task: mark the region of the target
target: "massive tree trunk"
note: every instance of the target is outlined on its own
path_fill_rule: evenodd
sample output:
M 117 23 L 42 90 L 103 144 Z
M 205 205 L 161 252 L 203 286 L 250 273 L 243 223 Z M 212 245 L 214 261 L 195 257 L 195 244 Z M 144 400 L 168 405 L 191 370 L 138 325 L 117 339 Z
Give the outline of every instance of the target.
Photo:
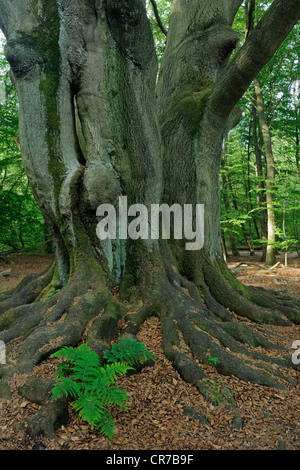
M 232 312 L 259 323 L 287 325 L 300 320 L 300 302 L 243 286 L 226 267 L 221 250 L 219 172 L 222 147 L 228 131 L 242 118 L 236 104 L 258 72 L 273 54 L 300 15 L 299 1 L 276 0 L 236 56 L 229 62 L 230 55 L 237 43 L 237 35 L 230 26 L 242 1 L 174 0 L 164 57 L 157 83 L 157 65 L 153 39 L 142 0 L 77 0 L 0 1 L 0 25 L 7 38 L 6 53 L 20 101 L 20 131 L 24 164 L 33 191 L 52 234 L 56 249 L 55 263 L 47 272 L 27 278 L 12 292 L 2 297 L 0 305 L 0 339 L 6 343 L 8 363 L 1 373 L 4 383 L 15 372 L 28 371 L 62 346 L 79 344 L 82 338 L 101 355 L 107 337 L 117 332 L 118 319 L 125 314 L 126 333 L 136 334 L 142 321 L 149 315 L 158 315 L 162 323 L 164 352 L 185 379 L 193 383 L 205 395 L 204 374 L 196 360 L 207 361 L 210 355 L 218 358 L 217 370 L 252 382 L 282 388 L 286 378 L 270 365 L 273 361 L 269 356 L 247 348 L 246 344 L 276 347 L 240 322 L 233 321 Z M 138 203 L 150 208 L 151 204 L 204 204 L 205 214 L 204 246 L 197 251 L 185 249 L 185 240 L 158 240 L 145 237 L 133 240 L 125 238 L 101 240 L 96 236 L 96 209 L 101 204 L 118 205 L 120 196 L 128 196 L 128 206 Z M 285 367 L 293 366 L 287 357 L 276 362 Z M 248 355 L 250 360 L 241 362 L 234 353 Z M 190 347 L 191 355 L 186 355 L 182 341 Z M 40 423 L 39 432 L 46 432 L 47 426 Z M 17 348 L 13 348 L 15 338 L 20 338 Z M 116 285 L 121 296 L 113 296 Z

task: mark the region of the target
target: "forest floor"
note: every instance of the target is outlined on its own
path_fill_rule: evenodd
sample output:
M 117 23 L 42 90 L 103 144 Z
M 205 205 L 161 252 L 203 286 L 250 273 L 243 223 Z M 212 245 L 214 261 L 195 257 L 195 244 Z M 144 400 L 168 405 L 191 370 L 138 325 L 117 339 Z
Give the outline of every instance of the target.
M 12 385 L 16 388 L 10 400 L 0 400 L 0 450 L 30 450 L 34 449 L 57 450 L 149 450 L 153 451 L 200 450 L 275 450 L 279 449 L 300 450 L 300 424 L 299 420 L 300 402 L 300 382 L 299 373 L 293 370 L 283 371 L 298 382 L 296 386 L 290 386 L 284 391 L 251 384 L 231 376 L 217 376 L 213 366 L 201 365 L 219 392 L 220 405 L 215 406 L 207 402 L 194 387 L 184 382 L 163 354 L 161 346 L 162 337 L 158 318 L 152 317 L 143 324 L 138 337 L 147 347 L 156 359 L 154 366 L 144 368 L 141 373 L 130 376 L 124 376 L 119 379 L 119 386 L 127 392 L 131 400 L 128 404 L 128 412 L 118 408 L 111 408 L 111 414 L 116 424 L 116 432 L 111 442 L 96 430 L 92 430 L 70 409 L 69 423 L 56 431 L 57 439 L 39 438 L 32 439 L 26 432 L 26 420 L 38 410 L 39 406 L 19 396 L 17 390 L 26 380 L 27 376 L 14 376 Z M 236 275 L 243 283 L 283 291 L 287 291 L 290 295 L 300 297 L 300 259 L 296 257 L 289 258 L 288 269 L 281 265 L 271 270 L 262 269 L 263 265 L 259 260 L 259 256 L 251 257 L 245 252 L 239 258 L 229 257 L 228 262 L 229 267 L 234 270 L 241 262 L 254 263 L 237 267 Z M 0 278 L 0 291 L 11 288 L 28 273 L 39 272 L 48 266 L 51 256 L 45 255 L 10 256 L 11 265 L 4 265 L 0 260 L 0 271 L 11 268 L 11 275 L 7 278 Z M 257 330 L 268 330 L 272 335 L 272 340 L 288 349 L 293 353 L 292 344 L 295 340 L 300 340 L 300 325 L 289 327 L 259 326 L 245 321 Z M 243 422 L 242 428 L 236 429 L 232 426 L 234 411 L 226 407 L 226 401 L 222 402 L 222 391 L 224 386 L 228 386 L 231 390 Z M 47 360 L 35 368 L 34 373 L 44 377 L 52 377 L 56 366 L 55 360 Z M 185 415 L 185 406 L 191 407 L 206 417 L 207 424 L 202 424 L 194 418 Z M 269 350 L 269 356 L 282 353 Z M 278 257 L 278 261 L 283 262 L 283 258 Z

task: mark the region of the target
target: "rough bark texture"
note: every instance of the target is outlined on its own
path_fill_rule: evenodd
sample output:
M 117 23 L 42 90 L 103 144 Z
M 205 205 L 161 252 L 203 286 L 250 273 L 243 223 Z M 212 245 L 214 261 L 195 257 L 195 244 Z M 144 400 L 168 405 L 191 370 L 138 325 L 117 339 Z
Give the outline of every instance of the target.
M 274 361 L 266 354 L 248 349 L 247 344 L 271 348 L 276 346 L 241 323 L 233 320 L 231 312 L 259 323 L 287 325 L 300 321 L 300 301 L 243 286 L 226 267 L 221 250 L 219 168 L 223 142 L 228 132 L 241 116 L 235 105 L 257 73 L 287 34 L 300 14 L 298 1 L 276 1 L 232 62 L 227 62 L 237 42 L 237 35 L 230 27 L 241 1 L 222 2 L 218 0 L 185 2 L 174 0 L 165 53 L 157 85 L 157 67 L 153 39 L 142 0 L 75 1 L 70 0 L 0 1 L 0 25 L 7 38 L 6 53 L 20 100 L 20 131 L 24 165 L 44 217 L 51 230 L 56 249 L 56 261 L 47 273 L 25 279 L 17 289 L 0 299 L 0 337 L 7 345 L 8 364 L 0 370 L 4 390 L 11 375 L 17 372 L 27 372 L 63 345 L 77 346 L 83 339 L 101 355 L 110 335 L 116 333 L 119 318 L 125 314 L 128 333 L 135 334 L 143 321 L 150 315 L 157 315 L 162 322 L 164 352 L 186 380 L 192 383 L 205 395 L 204 374 L 194 358 L 207 361 L 210 355 L 218 358 L 217 370 L 223 374 L 232 374 L 244 380 L 281 388 L 287 379 L 272 366 Z M 128 204 L 141 203 L 148 207 L 153 203 L 205 204 L 205 239 L 203 249 L 196 252 L 185 250 L 183 241 L 149 240 L 99 240 L 96 235 L 96 209 L 102 202 L 117 205 L 120 194 L 128 196 Z M 28 428 L 31 432 L 51 435 L 56 425 L 65 419 L 65 404 L 47 404 Z M 284 357 L 275 362 L 284 367 L 292 367 L 289 359 Z M 114 298 L 112 288 L 119 286 L 120 299 Z M 181 342 L 189 346 L 191 354 L 187 356 Z M 248 360 L 239 360 L 234 353 L 243 354 Z M 47 296 L 53 286 L 57 289 L 56 295 Z M 282 18 L 283 24 L 273 30 Z

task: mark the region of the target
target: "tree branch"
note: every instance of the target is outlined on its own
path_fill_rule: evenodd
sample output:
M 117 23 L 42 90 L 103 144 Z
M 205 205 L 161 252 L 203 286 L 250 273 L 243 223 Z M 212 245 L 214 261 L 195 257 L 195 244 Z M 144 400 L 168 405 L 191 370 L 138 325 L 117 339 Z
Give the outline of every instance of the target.
M 247 21 L 246 28 L 245 39 L 247 39 L 250 33 L 253 29 L 254 20 L 255 4 L 255 0 L 249 0 L 248 10 L 247 15 Z
M 41 248 L 47 245 L 53 241 L 52 239 L 49 239 L 44 242 L 44 243 L 37 245 L 33 247 L 29 247 L 18 249 L 17 248 L 12 250 L 1 252 L 0 253 L 0 257 L 9 255 L 11 254 L 20 253 L 33 251 Z
M 275 0 L 255 28 L 248 36 L 247 40 L 236 55 L 223 71 L 218 80 L 211 94 L 209 111 L 215 114 L 213 121 L 216 125 L 221 125 L 225 123 L 232 110 L 248 88 L 250 84 L 270 59 L 297 22 L 300 17 L 300 4 L 299 0 Z M 208 120 L 210 117 L 208 110 Z M 217 108 L 218 112 L 214 112 Z
M 8 22 L 8 14 L 9 2 L 4 0 L 0 0 L 0 28 L 6 37 L 7 37 L 7 28 L 6 26 Z
M 13 27 L 18 14 L 17 11 L 17 5 L 11 0 L 0 0 L 0 28 L 7 39 Z
M 167 31 L 164 27 L 160 18 L 156 2 L 155 0 L 150 0 L 150 1 L 152 5 L 154 14 L 159 27 L 165 36 L 167 36 Z
M 229 0 L 227 5 L 227 1 L 225 1 L 226 6 L 228 6 L 228 16 L 229 24 L 231 25 L 233 22 L 238 10 L 242 4 L 243 2 L 243 0 Z

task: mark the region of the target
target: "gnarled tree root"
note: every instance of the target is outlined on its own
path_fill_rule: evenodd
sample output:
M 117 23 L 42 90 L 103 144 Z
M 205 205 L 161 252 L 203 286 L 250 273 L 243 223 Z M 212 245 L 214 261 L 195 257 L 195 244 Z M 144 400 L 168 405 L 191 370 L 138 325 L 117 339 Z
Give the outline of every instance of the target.
M 297 367 L 292 362 L 287 351 L 266 337 L 267 327 L 263 335 L 257 328 L 249 326 L 249 321 L 259 324 L 288 326 L 299 319 L 299 301 L 295 299 L 271 296 L 270 292 L 247 288 L 211 264 L 204 262 L 197 276 L 188 278 L 169 266 L 165 273 L 159 273 L 149 285 L 139 308 L 130 308 L 113 296 L 110 290 L 99 277 L 83 280 L 75 276 L 68 285 L 50 296 L 40 295 L 49 277 L 49 272 L 29 280 L 17 292 L 17 296 L 26 291 L 33 281 L 35 286 L 34 301 L 20 304 L 20 298 L 13 303 L 14 297 L 6 298 L 0 305 L 5 304 L 8 310 L 3 309 L 0 318 L 0 339 L 6 343 L 8 363 L 0 369 L 3 393 L 9 395 L 9 380 L 15 373 L 32 374 L 35 367 L 63 346 L 76 346 L 84 341 L 102 357 L 105 349 L 109 347 L 108 339 L 118 333 L 119 319 L 123 317 L 125 326 L 121 334 L 137 334 L 142 323 L 149 317 L 155 315 L 160 319 L 163 336 L 162 347 L 166 356 L 185 380 L 196 387 L 206 399 L 212 400 L 208 393 L 207 378 L 203 365 L 214 358 L 216 372 L 225 375 L 233 375 L 244 381 L 281 389 L 294 382 L 283 370 Z M 36 383 L 31 376 L 26 387 L 19 391 L 30 399 L 45 405 L 31 418 L 28 432 L 35 436 L 44 435 L 54 438 L 56 427 L 67 420 L 67 402 L 50 401 L 50 383 Z M 268 355 L 268 350 L 280 349 L 284 356 L 277 358 Z M 231 391 L 227 389 L 228 403 L 236 409 L 237 405 L 233 399 Z M 239 315 L 242 321 L 236 320 Z

